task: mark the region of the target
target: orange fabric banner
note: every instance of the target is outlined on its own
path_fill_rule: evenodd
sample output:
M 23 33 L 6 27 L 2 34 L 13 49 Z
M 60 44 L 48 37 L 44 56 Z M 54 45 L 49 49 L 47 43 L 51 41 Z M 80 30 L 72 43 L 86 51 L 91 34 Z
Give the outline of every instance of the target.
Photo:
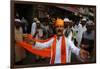
M 50 58 L 51 56 L 51 49 L 50 48 L 42 49 L 43 50 L 37 49 L 32 47 L 32 45 L 28 44 L 25 42 L 16 42 L 17 45 L 22 47 L 27 50 L 33 54 L 35 54 L 42 57 L 46 57 Z
M 16 42 L 17 45 L 22 47 L 27 50 L 33 54 L 44 57 L 49 57 L 50 59 L 51 55 L 51 48 L 47 48 L 43 49 L 40 50 L 40 49 L 33 48 L 32 45 L 27 43 L 23 41 L 24 42 Z M 36 40 L 34 41 L 39 42 L 46 42 L 50 40 L 50 39 L 54 37 L 54 36 L 45 40 L 40 40 L 33 38 L 31 34 L 29 34 L 27 35 L 28 39 Z
M 55 36 L 54 34 L 54 36 L 44 40 L 41 40 L 33 38 L 31 34 L 29 34 L 27 35 L 28 39 L 33 39 L 38 42 L 47 42 L 48 41 Z

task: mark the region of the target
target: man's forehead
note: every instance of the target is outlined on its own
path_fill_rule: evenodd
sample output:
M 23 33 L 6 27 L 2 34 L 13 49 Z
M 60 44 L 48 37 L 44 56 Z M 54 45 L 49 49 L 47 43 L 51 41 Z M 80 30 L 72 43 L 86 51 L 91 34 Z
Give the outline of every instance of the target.
M 56 25 L 58 26 L 54 26 L 57 27 L 65 27 L 62 25 Z

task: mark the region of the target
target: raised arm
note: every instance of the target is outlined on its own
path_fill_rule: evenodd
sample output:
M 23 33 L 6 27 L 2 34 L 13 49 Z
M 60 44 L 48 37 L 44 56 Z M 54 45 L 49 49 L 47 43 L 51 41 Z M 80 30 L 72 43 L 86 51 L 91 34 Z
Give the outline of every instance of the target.
M 35 46 L 37 48 L 46 48 L 50 47 L 54 39 L 55 38 L 50 39 L 49 41 L 45 42 L 41 43 L 43 42 L 36 42 L 34 46 L 33 44 L 33 48 Z
M 75 46 L 73 42 L 69 40 L 68 42 L 72 52 L 78 56 L 82 59 L 83 59 L 83 62 L 86 62 L 87 61 L 89 56 L 89 52 L 85 51 L 87 50 L 81 49 Z
M 74 43 L 70 40 L 68 40 L 68 44 L 72 52 L 78 56 L 80 51 L 80 49 L 74 45 Z

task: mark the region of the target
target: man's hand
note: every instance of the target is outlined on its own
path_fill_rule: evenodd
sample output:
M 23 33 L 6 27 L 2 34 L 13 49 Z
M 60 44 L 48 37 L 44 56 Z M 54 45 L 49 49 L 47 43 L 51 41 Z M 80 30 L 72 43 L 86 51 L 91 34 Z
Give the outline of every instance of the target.
M 29 40 L 29 44 L 35 45 L 36 41 L 34 40 Z
M 87 62 L 89 56 L 89 52 L 84 50 L 85 49 L 81 49 L 80 52 L 80 56 L 82 60 L 83 58 L 84 62 Z
M 28 40 L 27 34 L 23 34 L 23 40 L 27 42 Z
M 31 39 L 28 38 L 27 34 L 24 34 L 23 37 L 24 37 L 24 41 L 27 43 L 32 44 L 30 45 L 35 45 L 36 41 L 35 43 L 35 40 Z

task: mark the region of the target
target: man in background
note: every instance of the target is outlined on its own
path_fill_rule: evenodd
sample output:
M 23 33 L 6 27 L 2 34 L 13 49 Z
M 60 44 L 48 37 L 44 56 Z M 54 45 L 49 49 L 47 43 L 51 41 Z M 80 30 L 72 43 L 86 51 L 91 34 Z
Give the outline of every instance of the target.
M 14 21 L 15 25 L 15 63 L 17 64 L 21 64 L 25 58 L 26 56 L 26 54 L 25 49 L 24 49 L 21 47 L 16 45 L 16 42 L 19 41 L 23 41 L 23 31 L 21 25 L 21 20 L 19 19 L 15 19 L 15 23 Z

